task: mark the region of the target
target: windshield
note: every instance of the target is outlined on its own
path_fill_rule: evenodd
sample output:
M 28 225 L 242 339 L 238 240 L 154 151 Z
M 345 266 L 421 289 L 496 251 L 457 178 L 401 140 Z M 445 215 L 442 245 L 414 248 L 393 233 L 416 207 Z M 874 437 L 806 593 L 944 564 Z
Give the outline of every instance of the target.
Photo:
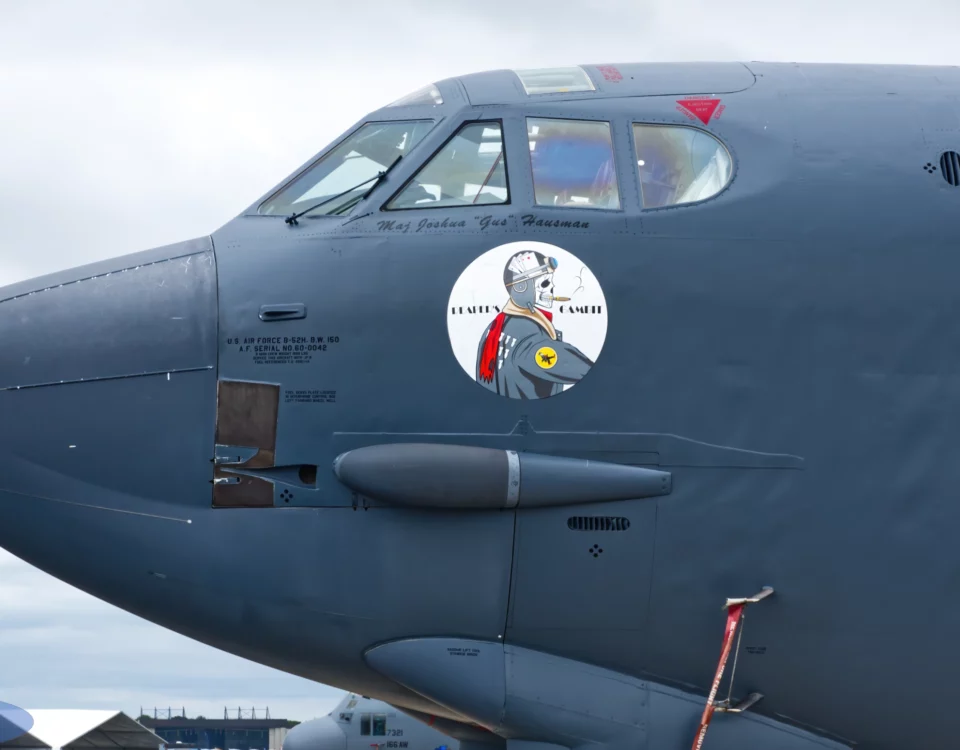
M 407 121 L 402 122 L 366 123 L 299 177 L 261 205 L 259 213 L 266 215 L 291 215 L 340 193 L 349 191 L 312 212 L 306 217 L 346 213 L 371 186 L 378 173 L 388 168 L 399 156 L 407 154 L 435 124 L 431 121 Z

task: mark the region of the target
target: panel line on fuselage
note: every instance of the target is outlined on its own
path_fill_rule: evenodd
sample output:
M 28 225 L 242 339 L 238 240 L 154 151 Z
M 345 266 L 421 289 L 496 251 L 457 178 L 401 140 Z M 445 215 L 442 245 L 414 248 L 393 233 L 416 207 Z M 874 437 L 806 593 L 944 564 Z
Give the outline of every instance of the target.
M 85 383 L 111 381 L 132 378 L 140 378 L 165 375 L 169 376 L 173 374 L 197 372 L 215 369 L 213 365 L 208 365 L 188 368 L 175 369 L 118 375 L 114 375 L 50 382 L 0 387 L 0 391 L 12 391 Z
M 164 516 L 153 514 L 123 509 L 111 508 L 57 498 L 48 497 L 21 492 L 10 489 L 0 488 L 0 492 L 31 499 L 42 500 L 76 506 L 86 508 L 113 512 L 181 523 L 188 524 L 192 524 L 192 520 L 188 519 Z

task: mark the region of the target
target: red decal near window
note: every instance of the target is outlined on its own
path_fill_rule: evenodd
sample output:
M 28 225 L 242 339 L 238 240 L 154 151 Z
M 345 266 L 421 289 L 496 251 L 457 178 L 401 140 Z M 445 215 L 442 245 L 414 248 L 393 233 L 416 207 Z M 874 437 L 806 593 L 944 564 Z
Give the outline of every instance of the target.
M 606 81 L 615 82 L 620 82 L 623 78 L 623 76 L 615 66 L 602 65 L 596 67 L 601 73 Z
M 717 120 L 726 107 L 721 104 L 721 99 L 717 98 L 689 98 L 687 99 L 677 100 L 678 110 L 683 113 L 691 120 L 698 119 L 704 124 L 708 124 L 711 119 Z

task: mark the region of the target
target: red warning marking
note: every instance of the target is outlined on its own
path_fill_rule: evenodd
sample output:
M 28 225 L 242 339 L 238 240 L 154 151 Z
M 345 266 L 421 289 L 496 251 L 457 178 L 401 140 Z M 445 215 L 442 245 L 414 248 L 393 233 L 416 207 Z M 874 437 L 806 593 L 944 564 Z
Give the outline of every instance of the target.
M 597 66 L 597 68 L 601 73 L 606 81 L 615 82 L 619 82 L 624 78 L 620 72 L 615 66 L 605 65 Z
M 677 100 L 678 110 L 683 113 L 691 120 L 698 119 L 704 124 L 708 124 L 711 119 L 717 120 L 726 107 L 721 105 L 721 99 L 717 98 L 689 98 L 687 99 Z

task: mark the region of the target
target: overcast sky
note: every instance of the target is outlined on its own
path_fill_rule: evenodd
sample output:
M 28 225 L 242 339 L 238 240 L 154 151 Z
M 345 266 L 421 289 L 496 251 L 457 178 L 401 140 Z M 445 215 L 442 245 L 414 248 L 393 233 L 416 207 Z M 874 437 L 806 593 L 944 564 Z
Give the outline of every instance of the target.
M 349 3 L 283 0 L 0 0 L 0 285 L 69 266 L 210 233 L 264 193 L 362 115 L 433 80 L 491 68 L 657 60 L 757 60 L 958 64 L 960 57 L 947 42 L 960 21 L 958 0 L 847 0 L 552 0 L 371 0 Z M 328 711 L 340 693 L 203 646 L 109 606 L 30 567 L 0 550 L 0 700 L 32 708 L 116 708 L 135 713 L 141 706 L 185 706 L 191 714 L 222 715 L 223 706 L 269 706 L 273 715 L 305 720 Z

